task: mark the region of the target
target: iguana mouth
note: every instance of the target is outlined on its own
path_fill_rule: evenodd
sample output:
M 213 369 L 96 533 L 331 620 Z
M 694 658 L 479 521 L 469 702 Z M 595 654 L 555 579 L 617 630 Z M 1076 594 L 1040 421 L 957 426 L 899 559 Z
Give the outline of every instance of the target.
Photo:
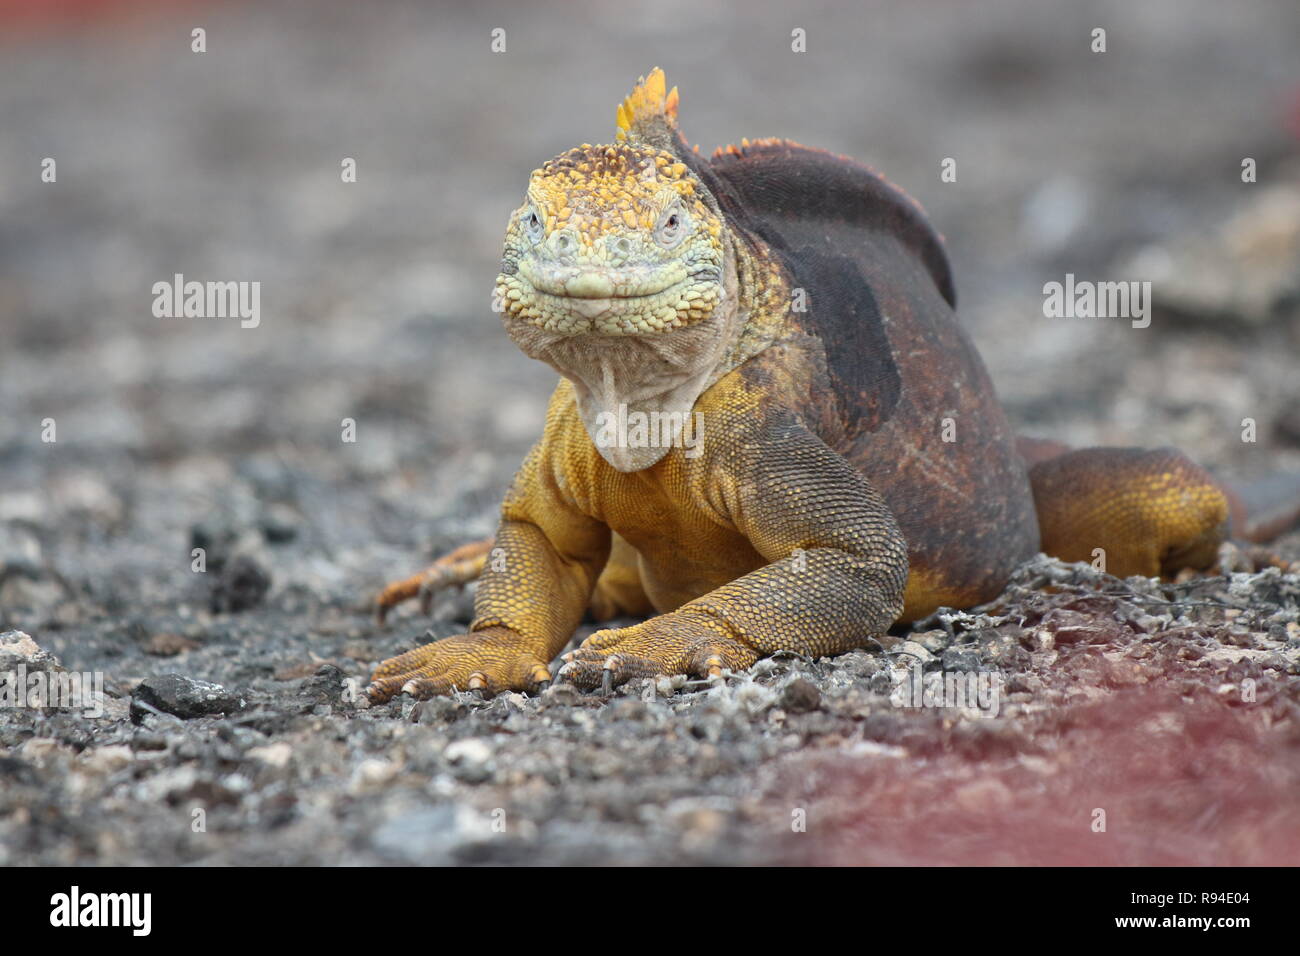
M 722 299 L 722 291 L 717 270 L 700 269 L 684 274 L 677 272 L 670 281 L 647 286 L 645 278 L 596 272 L 581 273 L 540 283 L 521 271 L 513 275 L 502 274 L 498 279 L 498 290 L 506 316 L 550 331 L 571 334 L 594 332 L 619 335 L 665 332 L 691 324 L 710 315 Z
M 630 301 L 647 300 L 666 295 L 676 290 L 687 291 L 693 284 L 717 282 L 720 278 L 719 271 L 711 268 L 706 268 L 688 274 L 679 280 L 667 282 L 656 288 L 634 293 L 605 292 L 596 288 L 591 279 L 571 289 L 572 281 L 565 284 L 564 291 L 559 291 L 532 283 L 535 292 L 561 299 L 572 299 L 596 301 Z M 591 274 L 603 278 L 598 272 Z
M 683 264 L 673 262 L 635 265 L 612 268 L 598 265 L 574 266 L 534 260 L 520 264 L 519 275 L 538 293 L 569 299 L 647 299 L 664 294 L 691 279 L 691 274 Z
M 537 290 L 538 294 L 548 295 L 557 299 L 566 299 L 581 302 L 631 302 L 648 300 L 664 296 L 679 287 L 686 287 L 690 280 L 683 280 L 650 292 L 638 294 L 622 294 L 616 293 L 605 295 L 594 295 L 566 292 L 554 293 Z
M 594 298 L 578 296 L 555 296 L 556 299 L 565 302 L 577 314 L 585 318 L 594 319 L 613 313 L 623 314 L 629 311 L 636 313 L 646 305 L 666 296 L 675 288 L 671 286 L 658 292 L 642 295 L 618 295 L 600 298 Z

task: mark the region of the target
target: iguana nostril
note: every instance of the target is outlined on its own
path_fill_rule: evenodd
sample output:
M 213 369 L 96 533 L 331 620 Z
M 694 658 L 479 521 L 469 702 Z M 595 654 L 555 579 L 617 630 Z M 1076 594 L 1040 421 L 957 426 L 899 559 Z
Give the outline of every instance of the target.
M 613 241 L 613 248 L 616 253 L 623 256 L 631 255 L 632 245 L 629 239 L 625 237 L 620 237 Z

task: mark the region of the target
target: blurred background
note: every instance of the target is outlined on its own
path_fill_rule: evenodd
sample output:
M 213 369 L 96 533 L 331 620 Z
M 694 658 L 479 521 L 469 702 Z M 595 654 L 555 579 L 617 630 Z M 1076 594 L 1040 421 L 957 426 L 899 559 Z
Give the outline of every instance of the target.
M 575 144 L 612 139 L 615 103 L 655 64 L 681 89 L 681 128 L 703 150 L 760 135 L 787 137 L 864 160 L 920 201 L 950 245 L 961 312 L 1013 417 L 1026 432 L 1082 444 L 1177 445 L 1224 475 L 1300 467 L 1300 6 L 1293 0 L 1163 0 L 1088 2 L 920 0 L 847 4 L 657 0 L 653 3 L 0 2 L 0 627 L 23 627 L 72 668 L 110 667 L 123 683 L 174 663 L 157 659 L 184 651 L 198 677 L 262 677 L 332 634 L 361 674 L 370 658 L 409 644 L 425 621 L 406 610 L 390 643 L 357 647 L 374 633 L 361 609 L 384 580 L 414 572 L 435 552 L 491 530 L 500 493 L 538 432 L 554 373 L 515 351 L 488 304 L 506 220 L 534 167 Z M 1082 280 L 1153 280 L 1159 308 L 1147 330 L 1120 320 L 1045 319 L 1042 286 L 1070 272 Z M 154 317 L 152 285 L 179 273 L 192 280 L 260 281 L 261 322 Z M 253 559 L 233 580 L 191 573 L 190 547 L 235 552 L 253 538 Z M 273 616 L 216 620 L 206 615 L 261 605 Z M 1258 442 L 1241 442 L 1242 419 L 1257 421 Z M 342 419 L 356 420 L 356 443 L 340 442 Z M 943 159 L 956 159 L 957 181 L 940 181 Z M 44 158 L 57 160 L 57 182 L 41 181 Z M 356 183 L 340 180 L 343 159 L 356 159 Z M 791 52 L 794 29 L 806 30 L 806 53 Z M 1242 183 L 1245 157 L 1255 160 L 1258 182 Z M 192 30 L 202 27 L 207 52 L 191 52 Z M 1106 29 L 1106 53 L 1092 52 L 1095 27 Z M 54 419 L 58 441 L 42 442 L 43 420 Z M 504 30 L 505 52 L 492 52 L 493 30 Z

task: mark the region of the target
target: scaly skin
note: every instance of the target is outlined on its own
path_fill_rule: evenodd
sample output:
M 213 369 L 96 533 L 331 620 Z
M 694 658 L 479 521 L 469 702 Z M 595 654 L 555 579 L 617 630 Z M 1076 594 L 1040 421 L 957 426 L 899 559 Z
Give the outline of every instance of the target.
M 978 355 L 955 319 L 952 283 L 941 244 L 915 204 L 853 161 L 781 141 L 748 142 L 705 158 L 686 146 L 676 127 L 677 97 L 656 69 L 618 109 L 618 142 L 572 149 L 535 172 L 507 230 L 496 298 L 506 329 L 523 350 L 561 372 L 543 431 L 505 499 L 491 562 L 484 541 L 384 593 L 381 611 L 420 590 L 466 580 L 482 567 L 471 633 L 418 648 L 377 667 L 369 694 L 380 701 L 404 690 L 418 697 L 459 689 L 540 691 L 552 680 L 551 667 L 589 607 L 598 618 L 658 611 L 642 624 L 598 631 L 565 658 L 562 677 L 584 688 L 609 687 L 633 677 L 684 674 L 705 677 L 743 668 L 780 649 L 813 656 L 839 653 L 881 636 L 894 622 L 992 599 L 1015 567 L 1039 548 L 1090 560 L 1103 547 L 1113 570 L 1150 575 L 1211 562 L 1226 525 L 1227 501 L 1212 479 L 1177 453 L 1097 449 L 1074 453 L 1017 446 Z M 679 431 L 622 429 L 638 413 L 661 416 Z

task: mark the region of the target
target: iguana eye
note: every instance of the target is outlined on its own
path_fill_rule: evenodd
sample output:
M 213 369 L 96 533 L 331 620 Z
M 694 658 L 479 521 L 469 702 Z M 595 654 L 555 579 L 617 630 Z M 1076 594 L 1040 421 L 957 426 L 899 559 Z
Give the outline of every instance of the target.
M 545 232 L 543 224 L 540 217 L 535 209 L 529 209 L 525 214 L 523 220 L 524 229 L 529 239 L 534 242 L 541 241 Z
M 670 248 L 678 243 L 686 234 L 688 230 L 688 220 L 685 212 L 679 208 L 673 208 L 661 222 L 656 231 L 656 240 L 662 245 Z

